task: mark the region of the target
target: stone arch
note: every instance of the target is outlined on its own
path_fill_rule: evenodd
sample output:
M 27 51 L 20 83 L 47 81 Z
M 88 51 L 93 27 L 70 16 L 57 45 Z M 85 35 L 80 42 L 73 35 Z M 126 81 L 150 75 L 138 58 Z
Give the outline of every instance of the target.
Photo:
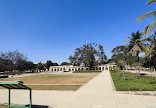
M 108 67 L 106 65 L 106 70 L 108 70 Z
M 96 67 L 96 70 L 98 70 L 98 67 Z
M 101 70 L 101 67 L 99 67 L 99 70 Z
M 93 67 L 93 70 L 95 70 L 95 67 Z
M 60 71 L 62 71 L 62 68 L 60 68 Z

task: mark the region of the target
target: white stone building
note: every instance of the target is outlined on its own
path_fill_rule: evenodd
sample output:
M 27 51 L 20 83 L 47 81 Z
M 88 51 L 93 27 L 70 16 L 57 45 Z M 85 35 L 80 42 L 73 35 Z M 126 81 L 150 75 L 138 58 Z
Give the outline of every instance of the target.
M 65 65 L 63 66 L 50 66 L 49 71 L 52 72 L 64 72 L 79 71 L 80 70 L 81 71 L 85 70 L 89 70 L 89 67 L 85 67 L 84 65 L 77 66 L 69 65 Z M 116 68 L 116 65 L 113 63 L 110 64 L 105 64 L 97 66 L 94 66 L 93 69 L 96 70 L 101 70 L 101 71 L 105 70 L 109 70 L 111 66 L 113 69 Z

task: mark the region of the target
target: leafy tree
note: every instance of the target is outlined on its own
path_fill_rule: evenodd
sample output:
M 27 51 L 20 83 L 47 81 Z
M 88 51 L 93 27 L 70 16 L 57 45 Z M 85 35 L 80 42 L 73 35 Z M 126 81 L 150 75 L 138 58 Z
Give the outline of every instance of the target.
M 139 55 L 142 51 L 143 52 L 147 53 L 148 49 L 146 48 L 147 46 L 147 44 L 143 43 L 147 40 L 145 39 L 142 40 L 142 32 L 141 34 L 138 30 L 135 34 L 134 31 L 131 35 L 131 37 L 127 37 L 130 39 L 126 41 L 130 43 L 126 46 L 128 48 L 128 52 L 132 52 L 133 57 L 134 56 L 137 56 L 138 60 L 138 63 L 140 63 Z M 140 67 L 138 71 L 138 72 L 140 76 Z
M 61 65 L 72 65 L 72 63 L 62 62 Z
M 92 43 L 94 44 L 86 44 L 79 48 L 77 48 L 74 54 L 74 56 L 70 56 L 69 59 L 70 60 L 72 64 L 77 65 L 84 64 L 86 66 L 90 67 L 91 70 L 93 66 L 99 64 L 98 60 L 101 62 L 103 62 L 103 60 L 106 60 L 106 56 L 104 52 L 103 48 L 100 44 L 98 48 L 97 46 L 99 45 Z
M 112 56 L 112 61 L 116 63 L 119 61 L 117 60 L 125 60 L 127 56 L 124 51 L 125 47 L 126 46 L 118 46 L 116 47 L 111 51 L 113 55 Z
M 53 66 L 59 66 L 58 63 L 53 63 Z
M 40 62 L 37 64 L 37 68 L 40 70 L 44 70 L 45 68 L 43 63 Z
M 2 61 L 5 66 L 6 64 L 5 69 L 5 70 L 14 71 L 17 67 L 19 65 L 17 65 L 19 61 L 28 59 L 25 57 L 27 56 L 25 56 L 21 53 L 17 51 L 12 51 L 14 52 L 7 51 L 9 52 L 3 53 L 1 52 L 0 56 L 0 60 Z
M 32 69 L 35 69 L 35 66 L 33 62 L 25 60 L 19 60 L 16 65 L 16 68 L 14 69 L 21 71 Z
M 52 61 L 48 60 L 45 64 L 45 66 L 48 70 L 50 66 L 54 66 L 53 65 Z
M 154 30 L 155 32 L 156 26 L 156 19 L 144 29 L 143 32 L 146 36 L 153 32 Z M 144 14 L 137 18 L 139 19 L 136 20 L 141 21 L 145 18 L 152 18 L 156 16 L 156 11 L 152 11 L 148 12 Z M 151 0 L 146 3 L 149 4 L 156 2 L 156 0 Z
M 146 57 L 142 57 L 141 63 L 142 67 L 149 68 L 154 66 L 154 65 L 150 57 L 148 56 L 144 56 Z
M 110 61 L 117 63 L 118 63 L 118 60 L 123 60 L 127 65 L 131 65 L 132 63 L 136 62 L 136 57 L 132 56 L 132 54 L 127 55 L 128 51 L 128 49 L 124 46 L 118 46 L 116 47 L 111 51 L 112 53 L 113 54 L 111 59 L 113 59 Z
M 105 64 L 108 58 L 107 57 L 105 54 L 104 50 L 102 45 L 99 45 L 99 49 L 98 53 L 99 59 L 99 64 Z

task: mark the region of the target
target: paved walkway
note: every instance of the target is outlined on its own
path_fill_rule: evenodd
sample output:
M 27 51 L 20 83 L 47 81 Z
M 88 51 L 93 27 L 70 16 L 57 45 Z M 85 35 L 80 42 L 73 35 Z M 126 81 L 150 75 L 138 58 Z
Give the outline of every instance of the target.
M 123 94 L 119 94 L 115 91 L 113 89 L 113 85 L 111 79 L 110 72 L 108 71 L 104 71 L 94 78 L 87 83 L 78 90 L 74 92 L 75 91 L 40 91 L 34 90 L 32 94 L 33 100 L 33 104 L 40 105 L 47 105 L 54 108 L 156 108 L 156 97 L 152 96 L 131 95 Z M 14 91 L 12 98 L 12 103 L 21 104 L 26 104 L 30 103 L 26 100 L 28 99 L 27 93 L 24 92 L 19 90 L 17 91 L 18 90 Z M 7 103 L 7 90 L 0 90 L 0 103 Z

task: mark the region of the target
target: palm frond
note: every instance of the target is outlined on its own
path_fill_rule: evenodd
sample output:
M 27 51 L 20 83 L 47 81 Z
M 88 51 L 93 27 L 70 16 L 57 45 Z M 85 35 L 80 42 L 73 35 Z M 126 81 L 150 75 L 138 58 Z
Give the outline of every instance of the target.
M 150 54 L 150 52 L 151 54 L 154 48 L 154 45 L 151 45 L 151 46 L 148 53 Z
M 143 20 L 145 18 L 152 18 L 156 16 L 156 11 L 152 11 L 148 12 L 144 14 L 137 18 L 137 22 L 138 20 L 139 22 Z
M 136 56 L 139 50 L 139 46 L 137 45 L 135 45 L 133 50 L 132 53 L 133 56 Z
M 150 3 L 156 2 L 156 0 L 151 0 L 146 3 L 148 4 L 152 4 Z
M 147 53 L 148 51 L 148 47 L 147 47 L 143 44 L 138 44 L 138 45 L 142 52 L 143 52 Z
M 146 36 L 147 36 L 153 32 L 156 28 L 156 20 L 155 20 L 143 30 L 143 34 Z
M 130 42 L 130 40 L 126 40 L 126 42 Z

